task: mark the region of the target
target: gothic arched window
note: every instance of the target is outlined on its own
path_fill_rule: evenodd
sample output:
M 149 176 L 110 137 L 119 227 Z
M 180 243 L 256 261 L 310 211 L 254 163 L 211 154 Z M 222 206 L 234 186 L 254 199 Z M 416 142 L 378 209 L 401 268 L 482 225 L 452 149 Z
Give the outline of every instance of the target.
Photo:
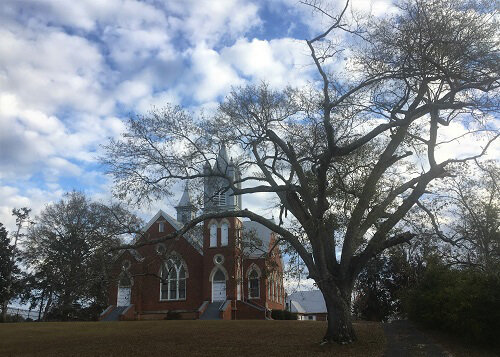
M 228 244 L 228 228 L 229 228 L 227 223 L 223 223 L 221 226 L 221 245 L 223 246 L 227 246 Z
M 182 300 L 186 298 L 186 273 L 185 268 L 180 259 L 174 261 L 173 259 L 169 259 L 166 264 L 164 264 L 161 275 L 162 279 L 161 284 L 161 300 Z
M 259 298 L 260 296 L 260 290 L 259 275 L 257 271 L 256 270 L 252 270 L 249 275 L 249 297 L 252 298 Z
M 217 226 L 214 224 L 213 223 L 210 227 L 210 247 L 216 247 L 217 245 Z

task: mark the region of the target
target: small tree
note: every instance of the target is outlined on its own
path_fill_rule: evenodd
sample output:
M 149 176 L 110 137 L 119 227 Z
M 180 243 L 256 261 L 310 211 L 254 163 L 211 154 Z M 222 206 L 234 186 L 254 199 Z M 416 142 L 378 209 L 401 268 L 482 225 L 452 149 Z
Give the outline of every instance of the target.
M 5 322 L 6 320 L 8 304 L 12 297 L 11 291 L 12 289 L 12 276 L 19 273 L 19 268 L 18 268 L 14 258 L 14 251 L 13 247 L 10 243 L 10 239 L 8 237 L 8 233 L 2 223 L 0 223 L 0 301 L 2 309 L 1 322 Z
M 228 216 L 245 217 L 264 225 L 278 234 L 294 248 L 324 296 L 328 312 L 328 328 L 323 342 L 349 343 L 356 339 L 351 320 L 351 295 L 356 278 L 370 260 L 388 248 L 410 241 L 416 234 L 401 223 L 434 181 L 447 176 L 452 165 L 481 157 L 498 134 L 489 123 L 498 111 L 499 61 L 499 38 L 496 20 L 485 3 L 456 0 L 409 0 L 398 3 L 398 11 L 384 19 L 370 18 L 365 29 L 349 25 L 346 19 L 347 6 L 337 15 L 331 15 L 315 2 L 307 3 L 329 18 L 331 25 L 325 32 L 306 42 L 319 78 L 309 88 L 274 90 L 265 84 L 236 89 L 221 103 L 216 114 L 208 118 L 195 118 L 181 108 L 169 106 L 148 116 L 129 119 L 127 131 L 121 140 L 112 140 L 106 147 L 106 156 L 101 159 L 114 177 L 116 194 L 140 204 L 152 199 L 172 195 L 172 186 L 180 180 L 201 180 L 206 177 L 217 177 L 224 183 L 217 194 L 228 192 L 237 196 L 259 193 L 272 193 L 281 212 L 278 223 L 250 210 L 207 213 L 194 219 L 177 233 L 161 238 L 165 240 L 184 233 L 205 219 Z M 451 129 L 455 124 L 469 132 L 458 137 L 476 133 L 485 139 L 484 147 L 468 157 L 442 157 L 441 147 L 457 138 Z M 233 162 L 217 162 L 217 153 L 222 145 L 229 145 L 235 155 Z M 229 174 L 227 167 L 238 170 L 237 178 Z M 342 36 L 333 37 L 335 31 L 343 31 Z M 352 57 L 345 61 L 347 48 Z
M 12 209 L 12 215 L 16 217 L 16 230 L 11 240 L 7 235 L 7 233 L 3 227 L 2 236 L 5 232 L 5 237 L 2 237 L 2 247 L 1 280 L 2 280 L 0 294 L 1 309 L 2 309 L 1 321 L 5 322 L 7 314 L 8 304 L 13 298 L 21 292 L 23 275 L 22 275 L 18 264 L 20 260 L 20 255 L 18 249 L 18 242 L 25 236 L 24 231 L 30 223 L 29 215 L 31 210 L 25 207 L 18 209 Z M 12 239 L 13 244 L 10 243 Z

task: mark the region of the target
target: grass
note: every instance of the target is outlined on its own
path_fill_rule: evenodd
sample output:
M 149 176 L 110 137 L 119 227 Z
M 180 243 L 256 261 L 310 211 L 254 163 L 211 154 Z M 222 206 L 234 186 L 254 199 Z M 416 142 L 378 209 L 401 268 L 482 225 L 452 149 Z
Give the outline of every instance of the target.
M 187 357 L 192 356 L 299 356 L 318 355 L 353 356 L 383 356 L 385 345 L 385 338 L 381 325 L 376 323 L 358 323 L 354 325 L 359 341 L 349 345 L 320 346 L 319 343 L 326 329 L 326 322 L 292 321 L 196 321 L 154 321 L 112 322 L 22 323 L 0 324 L 0 356 L 32 355 L 49 356 L 67 355 L 90 356 L 123 356 L 142 355 L 153 356 L 162 355 Z

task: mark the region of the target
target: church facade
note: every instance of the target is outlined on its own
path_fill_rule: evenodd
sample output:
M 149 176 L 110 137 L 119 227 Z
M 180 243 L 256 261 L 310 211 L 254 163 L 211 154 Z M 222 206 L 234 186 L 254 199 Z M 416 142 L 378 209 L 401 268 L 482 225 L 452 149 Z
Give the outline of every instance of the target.
M 109 306 L 101 316 L 101 320 L 192 319 L 267 319 L 273 309 L 283 310 L 285 303 L 282 261 L 274 232 L 258 223 L 234 217 L 226 217 L 207 220 L 184 235 L 158 244 L 142 244 L 149 240 L 155 240 L 179 230 L 196 215 L 197 209 L 191 200 L 187 185 L 177 208 L 177 220 L 161 210 L 150 220 L 136 240 L 138 248 L 123 251 L 114 263 L 109 290 Z M 227 212 L 241 209 L 241 197 L 233 195 L 221 176 L 211 175 L 204 180 L 204 213 L 215 212 Z M 227 156 L 226 150 L 222 146 L 214 167 L 206 166 L 204 170 L 223 173 L 237 180 L 240 174 Z

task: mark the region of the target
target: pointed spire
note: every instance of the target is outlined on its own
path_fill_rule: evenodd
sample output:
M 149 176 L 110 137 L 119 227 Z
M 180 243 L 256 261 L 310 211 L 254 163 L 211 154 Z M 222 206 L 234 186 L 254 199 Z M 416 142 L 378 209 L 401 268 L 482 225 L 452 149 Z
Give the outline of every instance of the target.
M 195 218 L 197 209 L 191 200 L 188 183 L 186 183 L 185 188 L 179 203 L 178 206 L 175 207 L 177 212 L 177 221 L 184 224 Z
M 180 201 L 178 205 L 178 207 L 184 207 L 191 206 L 194 204 L 192 204 L 190 195 L 189 188 L 188 184 L 186 183 L 184 191 Z
M 214 168 L 214 170 L 217 170 L 222 173 L 225 173 L 229 160 L 228 158 L 226 146 L 224 142 L 222 142 L 217 158 Z

